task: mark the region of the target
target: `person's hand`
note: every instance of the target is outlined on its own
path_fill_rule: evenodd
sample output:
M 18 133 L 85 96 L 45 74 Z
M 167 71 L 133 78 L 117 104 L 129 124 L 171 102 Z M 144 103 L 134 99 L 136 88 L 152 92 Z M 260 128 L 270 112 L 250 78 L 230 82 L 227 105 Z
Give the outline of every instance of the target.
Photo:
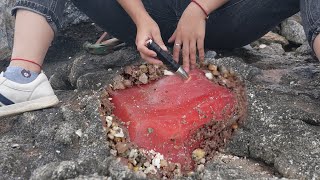
M 174 43 L 173 55 L 174 59 L 178 62 L 179 58 L 179 54 L 182 46 L 183 65 L 184 69 L 188 72 L 189 70 L 195 66 L 196 62 L 196 55 L 198 51 L 200 61 L 204 61 L 204 40 L 205 36 L 206 16 L 200 8 L 194 3 L 190 3 L 188 7 L 185 10 L 179 22 L 175 31 L 168 41 L 170 43 Z
M 161 37 L 160 29 L 159 28 L 156 22 L 150 17 L 143 19 L 143 21 L 139 24 L 137 24 L 137 28 L 136 43 L 137 48 L 140 53 L 141 57 L 148 62 L 152 64 L 163 64 L 161 60 L 156 59 L 157 54 L 153 51 L 148 49 L 146 45 L 147 40 L 151 39 L 157 43 L 163 50 L 167 51 L 167 47 L 165 46 Z

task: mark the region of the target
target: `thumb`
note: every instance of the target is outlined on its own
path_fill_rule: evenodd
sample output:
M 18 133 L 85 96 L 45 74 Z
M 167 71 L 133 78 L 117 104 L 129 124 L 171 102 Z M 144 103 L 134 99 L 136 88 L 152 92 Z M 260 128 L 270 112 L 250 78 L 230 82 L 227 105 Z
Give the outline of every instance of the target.
M 163 50 L 168 51 L 168 50 L 164 43 L 160 34 L 161 33 L 156 33 L 154 34 L 153 35 L 153 39 Z
M 169 43 L 173 43 L 175 41 L 176 37 L 176 30 L 169 39 L 168 41 Z

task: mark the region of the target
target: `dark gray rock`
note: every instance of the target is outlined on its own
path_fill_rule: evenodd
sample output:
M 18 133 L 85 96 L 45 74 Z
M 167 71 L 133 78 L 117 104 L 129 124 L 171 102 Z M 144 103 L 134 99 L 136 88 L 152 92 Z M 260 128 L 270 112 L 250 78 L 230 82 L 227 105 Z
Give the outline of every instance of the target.
M 312 50 L 308 42 L 307 41 L 303 43 L 300 47 L 296 49 L 296 52 L 295 50 L 296 55 L 310 55 L 312 54 Z
M 76 7 L 74 5 L 71 1 L 72 0 L 68 0 L 66 3 L 66 4 L 63 16 L 62 23 L 62 28 L 66 28 L 71 26 L 73 25 L 77 25 L 77 24 L 90 22 L 90 19 Z
M 275 43 L 270 43 L 272 44 L 268 45 L 264 48 L 259 49 L 259 53 L 260 52 L 264 54 L 282 55 L 285 53 L 285 52 L 281 44 Z
M 78 173 L 77 170 L 77 164 L 75 162 L 71 161 L 62 161 L 56 168 L 53 172 L 51 178 L 54 179 L 67 179 L 76 177 Z
M 218 54 L 214 51 L 212 50 L 208 50 L 210 51 L 205 52 L 205 58 L 215 58 L 217 55 Z
M 81 51 L 73 56 L 76 56 L 70 60 L 66 61 L 61 67 L 57 68 L 54 64 L 51 71 L 50 81 L 54 89 L 59 90 L 64 90 L 77 89 L 82 90 L 91 89 L 96 90 L 101 88 L 108 84 L 112 83 L 112 79 L 117 73 L 121 71 L 121 68 L 128 65 L 142 62 L 141 58 L 135 49 L 131 47 L 127 47 L 114 52 L 103 56 L 99 55 L 91 55 L 84 51 Z
M 296 44 L 303 44 L 306 40 L 306 36 L 302 25 L 296 21 L 291 19 L 287 19 L 281 23 L 281 35 L 285 37 L 288 40 Z
M 53 172 L 55 169 L 59 164 L 58 162 L 52 162 L 54 163 L 49 163 L 34 170 L 30 178 L 32 180 L 33 180 L 50 179 L 52 177 L 53 173 Z
M 13 35 L 14 19 L 11 15 L 11 7 L 14 5 L 15 1 L 9 0 L 2 0 L 0 3 L 0 61 L 5 59 L 9 58 L 11 54 L 11 50 L 13 41 Z
M 112 84 L 113 82 L 112 78 L 113 79 L 117 73 L 117 70 L 109 70 L 105 71 L 101 71 L 88 73 L 81 76 L 77 79 L 77 83 L 76 87 L 81 90 L 86 89 L 99 89 L 104 87 L 109 84 Z M 119 68 L 118 69 L 119 71 Z
M 59 107 L 37 111 L 29 113 L 25 113 L 19 116 L 5 118 L 0 120 L 1 150 L 0 157 L 2 160 L 0 164 L 1 170 L 0 179 L 15 179 L 19 178 L 26 179 L 58 179 L 75 178 L 78 174 L 85 175 L 89 175 L 98 172 L 101 174 L 107 174 L 107 170 L 103 164 L 109 156 L 108 146 L 105 140 L 99 112 L 98 110 L 99 102 L 95 94 L 85 93 L 86 95 L 69 92 L 58 93 L 62 103 Z M 75 134 L 80 128 L 82 132 L 82 136 Z M 18 144 L 19 148 L 11 145 Z
M 245 78 L 243 79 L 251 79 L 261 73 L 261 70 L 257 68 L 251 67 L 244 63 L 242 59 L 238 58 L 231 58 L 227 57 L 229 58 L 208 59 L 205 60 L 206 62 L 224 66 L 228 68 L 232 68 L 235 72 L 243 77 Z

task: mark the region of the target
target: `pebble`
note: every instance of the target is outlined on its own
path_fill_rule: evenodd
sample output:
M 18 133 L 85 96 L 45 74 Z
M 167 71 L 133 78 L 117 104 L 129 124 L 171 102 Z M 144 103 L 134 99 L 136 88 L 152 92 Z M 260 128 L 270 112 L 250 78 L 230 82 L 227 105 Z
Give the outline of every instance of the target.
M 77 129 L 79 130 L 75 131 L 76 132 L 74 133 L 80 137 L 82 137 L 82 133 L 83 134 L 81 129 Z
M 189 177 L 194 175 L 195 173 L 192 171 L 191 171 L 187 173 L 187 177 L 188 175 Z
M 213 78 L 213 74 L 211 72 L 207 72 L 206 74 L 205 72 L 205 77 L 206 75 L 207 79 L 212 80 Z
M 139 81 L 143 83 L 143 84 L 147 84 L 148 82 L 148 76 L 144 73 L 142 73 L 139 77 Z
M 110 152 L 111 155 L 116 156 L 117 155 L 117 151 L 113 149 L 111 149 Z
M 149 128 L 147 129 L 149 134 L 153 133 L 154 131 L 154 129 L 153 128 Z
M 218 69 L 216 65 L 210 64 L 209 63 L 208 68 L 210 71 L 217 71 L 217 69 Z
M 205 158 L 202 158 L 200 161 L 201 164 L 205 164 L 206 161 Z
M 122 128 L 118 127 L 114 127 L 113 129 L 115 132 L 115 134 L 113 134 L 115 138 L 116 137 L 121 137 L 121 138 L 125 136 L 123 132 Z
M 201 160 L 203 157 L 204 159 L 205 153 L 206 152 L 202 149 L 197 149 L 193 151 L 192 154 L 192 158 L 197 162 Z
M 267 47 L 268 46 L 264 44 L 260 44 L 259 47 L 261 49 L 263 49 Z
M 165 160 L 161 160 L 160 162 L 160 166 L 163 167 L 167 167 L 168 166 L 168 162 Z
M 146 161 L 148 162 L 146 162 L 143 164 L 145 167 L 149 167 L 150 166 L 150 162 Z
M 197 171 L 200 172 L 204 170 L 204 166 L 205 165 L 201 164 L 197 166 Z
M 207 51 L 205 55 L 205 58 L 215 58 L 217 55 L 218 54 L 214 51 Z
M 160 168 L 160 164 L 161 160 L 165 159 L 164 158 L 163 155 L 162 155 L 159 153 L 155 154 L 157 155 L 152 159 L 152 165 L 158 168 L 159 169 Z
M 111 127 L 113 118 L 112 116 L 106 116 L 107 127 Z
M 148 67 L 147 66 L 143 64 L 143 66 L 142 64 L 139 68 L 143 73 L 147 73 L 148 71 Z
M 114 134 L 113 136 L 110 132 L 108 135 L 109 140 L 110 139 L 113 140 L 114 138 Z
M 221 74 L 224 75 L 224 76 L 229 74 L 229 72 L 225 66 L 219 66 L 219 68 L 218 68 Z
M 156 166 L 151 165 L 145 169 L 144 173 L 146 174 L 150 173 L 151 174 L 156 174 L 157 172 L 156 168 L 154 167 Z
M 127 147 L 129 146 L 125 143 L 120 142 L 116 144 L 116 148 L 119 154 L 121 154 L 127 151 L 129 147 Z
M 127 79 L 123 81 L 123 84 L 127 87 L 131 87 L 133 85 L 132 81 L 131 81 Z
M 138 150 L 136 149 L 131 149 L 130 153 L 129 154 L 129 158 L 136 158 L 138 155 Z
M 20 145 L 18 144 L 13 144 L 12 143 L 11 148 L 20 148 Z
M 133 167 L 133 171 L 137 172 L 138 170 L 139 172 L 139 168 L 140 167 L 137 166 Z

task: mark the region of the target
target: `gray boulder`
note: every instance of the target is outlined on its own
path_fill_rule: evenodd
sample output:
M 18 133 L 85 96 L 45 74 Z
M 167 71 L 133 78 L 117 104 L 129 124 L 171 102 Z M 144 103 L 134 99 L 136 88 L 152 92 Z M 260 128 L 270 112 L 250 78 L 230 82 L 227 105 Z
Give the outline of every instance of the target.
M 14 4 L 15 1 L 9 0 L 4 0 L 0 1 L 0 61 L 8 58 L 11 54 L 11 50 L 13 39 L 13 35 L 14 19 L 11 15 L 10 9 Z
M 288 40 L 296 44 L 303 44 L 306 40 L 306 36 L 302 25 L 296 21 L 291 19 L 287 19 L 281 23 L 281 35 L 285 37 Z

